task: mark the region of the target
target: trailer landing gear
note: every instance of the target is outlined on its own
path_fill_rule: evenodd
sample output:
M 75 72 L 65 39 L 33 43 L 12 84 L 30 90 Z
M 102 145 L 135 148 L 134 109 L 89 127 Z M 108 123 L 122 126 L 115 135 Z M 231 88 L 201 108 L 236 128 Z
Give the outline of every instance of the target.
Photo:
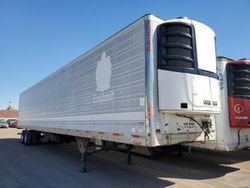
M 131 165 L 131 153 L 132 145 L 126 145 L 127 149 L 127 164 L 130 165 Z
M 103 151 L 108 151 L 113 150 L 120 151 L 117 144 L 111 143 L 108 144 L 105 142 L 104 141 L 102 145 L 95 145 L 94 143 L 90 142 L 90 138 L 76 137 L 76 141 L 78 146 L 78 148 L 81 154 L 81 158 L 80 161 L 81 165 L 80 172 L 85 173 L 89 171 L 89 170 L 87 167 L 87 160 L 90 155 Z M 132 145 L 126 144 L 127 158 L 127 164 L 130 165 L 131 165 L 131 159 L 132 151 L 131 153 Z M 90 149 L 89 150 L 90 146 L 95 146 L 96 149 L 94 150 Z
M 84 172 L 82 173 L 88 172 L 87 167 L 87 151 L 89 144 L 89 138 L 86 138 L 76 137 L 76 141 L 77 141 L 78 148 L 82 156 L 81 157 L 80 161 L 82 165 L 81 170 L 80 168 L 80 172 Z

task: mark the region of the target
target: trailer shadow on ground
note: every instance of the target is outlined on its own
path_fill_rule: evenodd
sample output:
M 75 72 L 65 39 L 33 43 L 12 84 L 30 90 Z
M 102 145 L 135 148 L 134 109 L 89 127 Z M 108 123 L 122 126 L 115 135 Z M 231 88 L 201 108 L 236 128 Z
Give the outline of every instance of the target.
M 18 187 L 20 184 L 24 187 L 50 187 L 54 186 L 67 187 L 81 187 L 84 185 L 87 187 L 122 187 L 158 187 L 165 187 L 176 183 L 167 178 L 198 180 L 204 180 L 218 178 L 222 177 L 229 173 L 241 170 L 233 165 L 243 162 L 250 161 L 250 150 L 245 150 L 234 152 L 195 151 L 191 153 L 187 153 L 183 156 L 179 156 L 175 153 L 165 153 L 159 156 L 155 160 L 151 160 L 144 156 L 140 155 L 132 155 L 132 165 L 126 165 L 126 153 L 114 151 L 101 152 L 94 155 L 89 158 L 88 165 L 90 172 L 83 174 L 79 172 L 80 166 L 79 160 L 80 156 L 75 143 L 67 144 L 55 144 L 28 146 L 21 145 L 19 139 L 0 139 L 0 154 L 1 158 L 0 165 L 0 187 Z
M 178 154 L 172 153 L 166 153 L 159 156 L 157 158 L 152 164 L 153 169 L 168 169 L 167 172 L 159 174 L 159 176 L 169 177 L 174 178 L 188 179 L 203 180 L 217 178 L 224 176 L 229 173 L 241 170 L 235 164 L 241 163 L 243 162 L 250 161 L 250 150 L 244 150 L 233 152 L 226 152 L 198 150 L 194 150 L 193 152 L 189 153 L 185 153 L 184 156 L 178 156 Z M 248 165 L 250 166 L 250 162 Z
M 224 152 L 210 151 L 196 150 L 191 153 L 187 153 L 181 156 L 175 153 L 164 153 L 156 158 L 155 160 L 151 160 L 144 156 L 138 155 L 133 156 L 133 164 L 131 169 L 136 168 L 140 169 L 145 172 L 148 171 L 148 173 L 153 174 L 157 177 L 168 178 L 190 179 L 195 180 L 204 180 L 218 178 L 222 177 L 229 173 L 235 172 L 240 170 L 240 168 L 234 166 L 234 164 L 245 162 L 249 160 L 248 167 L 250 169 L 250 149 L 233 152 Z M 109 154 L 111 158 L 112 155 Z
M 79 161 L 80 157 L 76 144 L 47 144 L 31 146 L 22 145 L 18 139 L 0 139 L 0 154 L 1 158 L 0 163 L 0 187 L 61 187 L 117 187 L 164 187 L 175 184 L 173 182 L 159 179 L 154 176 L 149 176 L 143 172 L 137 171 L 131 166 L 127 166 L 125 162 L 123 164 L 123 158 L 126 159 L 126 157 L 123 153 L 115 152 L 102 152 L 92 156 L 91 157 L 88 163 L 89 173 L 79 173 L 80 165 Z M 107 160 L 104 155 L 109 158 L 106 154 L 112 155 L 111 159 L 115 159 L 119 162 Z

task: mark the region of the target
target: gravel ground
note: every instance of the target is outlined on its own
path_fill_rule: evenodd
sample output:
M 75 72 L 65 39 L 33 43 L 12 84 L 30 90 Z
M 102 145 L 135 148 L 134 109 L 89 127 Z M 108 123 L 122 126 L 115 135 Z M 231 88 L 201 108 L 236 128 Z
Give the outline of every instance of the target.
M 201 151 L 196 150 L 181 157 L 173 153 L 170 153 L 159 156 L 156 160 L 150 160 L 146 157 L 139 155 L 132 155 L 132 166 L 125 163 L 127 154 L 113 151 L 105 152 L 101 152 L 91 156 L 88 165 L 90 172 L 86 173 L 79 173 L 80 166 L 79 162 L 80 156 L 75 143 L 69 144 L 53 144 L 30 146 L 25 146 L 21 144 L 19 138 L 21 136 L 16 134 L 22 130 L 10 128 L 8 129 L 0 129 L 0 188 L 16 187 L 20 188 L 53 187 L 67 188 L 88 187 L 163 187 L 169 186 L 172 187 L 200 187 L 204 188 L 209 187 L 250 187 L 250 149 L 234 152 L 227 152 Z

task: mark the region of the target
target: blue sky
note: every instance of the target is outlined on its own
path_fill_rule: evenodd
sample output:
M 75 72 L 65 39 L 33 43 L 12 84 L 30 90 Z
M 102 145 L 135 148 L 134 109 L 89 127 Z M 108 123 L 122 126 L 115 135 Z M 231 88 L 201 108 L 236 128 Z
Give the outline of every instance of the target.
M 186 16 L 190 18 L 204 23 L 210 26 L 216 32 L 217 38 L 217 54 L 237 59 L 245 57 L 250 57 L 250 0 L 177 0 L 125 0 L 127 1 L 95 0 L 88 1 L 80 0 L 0 0 L 0 59 L 1 75 L 0 84 L 1 88 L 0 97 L 0 109 L 7 107 L 9 100 L 13 101 L 13 106 L 17 109 L 20 93 L 48 75 L 96 45 L 108 37 L 129 24 L 146 13 L 152 13 L 164 19 L 171 19 L 180 16 Z

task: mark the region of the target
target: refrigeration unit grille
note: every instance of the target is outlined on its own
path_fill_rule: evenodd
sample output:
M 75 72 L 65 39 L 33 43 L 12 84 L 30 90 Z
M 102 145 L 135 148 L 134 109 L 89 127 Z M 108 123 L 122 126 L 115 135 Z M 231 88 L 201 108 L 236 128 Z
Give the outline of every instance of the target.
M 167 23 L 159 26 L 158 41 L 158 68 L 163 69 L 168 69 L 172 70 L 174 69 L 177 71 L 185 72 L 185 69 L 193 69 L 195 68 L 194 47 L 194 30 L 192 26 L 187 24 L 181 23 Z
M 250 98 L 250 65 L 246 64 L 229 64 L 227 65 L 228 79 L 228 90 L 229 96 L 233 96 L 241 98 Z

